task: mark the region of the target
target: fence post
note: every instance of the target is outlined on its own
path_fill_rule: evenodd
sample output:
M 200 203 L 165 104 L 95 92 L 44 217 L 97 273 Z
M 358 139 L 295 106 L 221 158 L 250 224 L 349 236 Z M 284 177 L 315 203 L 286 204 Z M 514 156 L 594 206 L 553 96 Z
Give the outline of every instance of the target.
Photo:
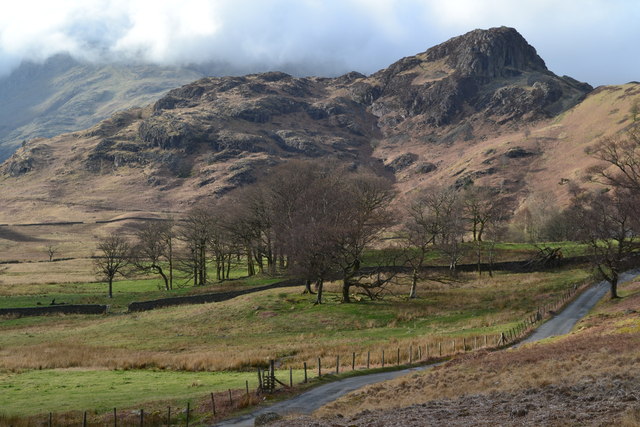
M 352 371 L 355 370 L 355 352 L 353 352 L 352 355 Z
M 418 346 L 418 358 L 421 362 L 422 358 L 422 347 L 420 346 Z
M 319 356 L 317 360 L 318 364 L 318 377 L 322 376 L 321 375 L 321 359 Z
M 397 366 L 401 365 L 400 364 L 400 350 L 401 349 L 397 348 Z
M 171 408 L 172 407 L 168 406 L 168 412 L 167 421 L 167 425 L 170 426 L 171 424 Z
M 234 406 L 233 405 L 233 403 L 231 389 L 228 389 L 229 401 L 230 407 Z
M 467 350 L 466 341 L 466 337 L 463 337 L 463 352 L 466 352 Z
M 307 383 L 307 362 L 304 362 L 303 367 L 304 365 L 304 383 Z
M 336 375 L 340 374 L 339 373 L 340 359 L 338 354 L 336 357 Z
M 249 398 L 249 387 L 248 380 L 246 380 L 246 393 L 248 400 Z
M 212 391 L 210 395 L 211 396 L 212 410 L 213 415 L 216 416 L 216 410 L 215 403 L 214 394 Z
M 117 427 L 117 410 L 114 406 L 113 411 L 114 423 L 114 427 Z
M 83 421 L 82 423 L 83 427 L 86 427 L 87 425 L 87 413 L 85 410 L 83 413 Z
M 382 351 L 382 368 L 384 368 L 385 362 L 385 356 L 384 358 L 385 354 L 383 349 Z
M 144 423 L 144 409 L 141 409 L 140 412 L 140 427 L 143 427 Z
M 441 340 L 438 344 L 439 348 L 439 355 L 442 356 L 442 344 Z
M 270 362 L 269 373 L 269 382 L 270 392 L 273 392 L 275 388 L 275 360 L 272 359 L 268 362 Z
M 290 367 L 289 370 L 290 387 L 292 388 L 293 386 L 293 382 L 292 367 Z M 248 390 L 248 385 L 247 387 L 247 392 Z
M 258 386 L 260 391 L 263 391 L 264 389 L 262 379 L 261 370 L 262 369 L 258 368 Z
M 427 360 L 429 357 L 429 345 L 428 343 L 425 345 L 426 355 Z
M 186 419 L 186 427 L 190 426 L 189 425 L 190 413 L 190 402 L 187 402 Z
M 409 357 L 409 364 L 412 364 L 413 362 L 413 350 L 412 346 L 410 346 Z
M 49 414 L 48 427 L 52 427 L 53 423 L 52 425 L 52 412 L 49 412 Z
M 367 353 L 367 369 L 371 368 L 370 367 L 370 349 Z

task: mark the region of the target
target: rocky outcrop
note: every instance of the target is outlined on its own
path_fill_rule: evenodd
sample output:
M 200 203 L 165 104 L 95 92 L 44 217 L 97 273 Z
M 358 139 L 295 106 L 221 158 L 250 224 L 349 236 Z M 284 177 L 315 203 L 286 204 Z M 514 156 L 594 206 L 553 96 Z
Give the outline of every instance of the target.
M 486 30 L 474 30 L 413 56 L 404 58 L 368 77 L 355 71 L 335 78 L 298 78 L 282 72 L 272 72 L 239 77 L 205 78 L 172 90 L 149 107 L 133 109 L 115 115 L 76 137 L 91 142 L 73 155 L 83 163 L 79 168 L 98 174 L 111 173 L 122 166 L 144 169 L 144 180 L 151 186 L 166 190 L 187 184 L 203 194 L 219 195 L 257 180 L 266 168 L 290 158 L 308 158 L 329 157 L 352 168 L 368 165 L 380 173 L 401 176 L 403 180 L 427 178 L 418 176 L 446 169 L 441 163 L 442 153 L 453 144 L 473 145 L 503 125 L 519 130 L 533 122 L 557 115 L 579 102 L 592 87 L 568 77 L 559 77 L 550 72 L 532 46 L 514 29 L 503 27 Z M 21 149 L 2 169 L 9 176 L 23 175 L 46 163 L 48 158 L 27 147 Z M 464 186 L 479 178 L 501 173 L 493 168 L 474 167 L 458 174 L 448 173 L 449 185 Z M 496 155 L 507 161 L 536 154 L 513 149 Z M 434 162 L 418 162 L 422 156 Z
M 511 77 L 520 75 L 523 71 L 548 71 L 544 62 L 538 55 L 536 51 L 514 28 L 500 27 L 487 30 L 475 30 L 461 36 L 453 38 L 446 42 L 427 50 L 426 54 L 429 62 L 443 60 L 460 75 L 488 80 L 500 77 Z
M 417 154 L 411 153 L 404 153 L 393 160 L 386 166 L 394 172 L 398 172 L 406 169 L 415 163 L 418 158 Z

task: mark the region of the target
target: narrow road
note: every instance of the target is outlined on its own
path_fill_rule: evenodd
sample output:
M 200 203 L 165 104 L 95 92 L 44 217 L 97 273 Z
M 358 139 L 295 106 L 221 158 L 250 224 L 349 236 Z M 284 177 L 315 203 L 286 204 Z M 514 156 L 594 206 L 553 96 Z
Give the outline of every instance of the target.
M 350 392 L 358 389 L 366 385 L 393 379 L 413 371 L 428 369 L 436 364 L 395 371 L 379 373 L 348 378 L 323 385 L 310 390 L 296 397 L 258 410 L 252 413 L 216 424 L 218 426 L 250 427 L 254 425 L 255 416 L 269 412 L 275 412 L 281 415 L 293 413 L 308 414 Z M 609 292 L 609 283 L 603 281 L 591 287 L 585 291 L 562 311 L 541 326 L 522 343 L 529 343 L 550 337 L 569 333 L 576 323 L 604 297 Z M 619 284 L 628 281 L 640 274 L 640 269 L 635 269 L 621 274 Z
M 586 315 L 610 290 L 609 282 L 603 281 L 586 290 L 566 307 L 563 311 L 559 313 L 536 329 L 527 339 L 523 340 L 520 344 L 528 343 L 537 341 L 554 336 L 563 335 L 569 333 L 578 321 Z M 623 283 L 632 279 L 636 276 L 640 274 L 640 269 L 636 269 L 625 272 L 620 275 L 619 283 Z
M 282 415 L 293 413 L 304 414 L 310 413 L 324 405 L 331 402 L 348 393 L 370 384 L 390 380 L 413 371 L 423 370 L 436 365 L 428 365 L 396 371 L 385 372 L 359 376 L 344 379 L 316 387 L 294 398 L 263 408 L 252 413 L 216 424 L 218 426 L 250 427 L 254 426 L 254 421 L 255 417 L 261 414 L 269 412 L 275 412 Z

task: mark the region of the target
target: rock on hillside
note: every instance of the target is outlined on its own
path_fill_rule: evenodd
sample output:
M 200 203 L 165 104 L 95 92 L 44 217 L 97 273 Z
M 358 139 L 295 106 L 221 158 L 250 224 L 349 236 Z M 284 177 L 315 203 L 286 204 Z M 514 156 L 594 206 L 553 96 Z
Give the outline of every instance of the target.
M 542 158 L 543 150 L 518 142 L 517 148 L 528 155 L 514 157 L 508 142 L 501 141 L 479 155 L 477 147 L 528 127 L 535 127 L 579 103 L 591 89 L 589 85 L 553 74 L 536 52 L 516 30 L 502 27 L 485 30 L 475 30 L 411 57 L 404 58 L 370 76 L 354 72 L 335 78 L 297 78 L 281 72 L 274 72 L 237 77 L 205 78 L 172 90 L 149 107 L 118 113 L 89 130 L 47 141 L 30 141 L 2 166 L 2 172 L 13 179 L 33 180 L 59 169 L 83 171 L 88 181 L 119 175 L 124 170 L 135 175 L 146 190 L 157 195 L 157 203 L 194 200 L 204 195 L 221 195 L 236 187 L 255 180 L 268 167 L 289 158 L 329 157 L 352 167 L 368 166 L 382 173 L 395 175 L 402 190 L 406 191 L 431 181 L 459 185 L 490 178 L 508 193 L 522 191 L 524 176 L 532 163 Z M 181 187 L 180 196 L 160 192 Z M 75 146 L 72 157 L 59 157 L 71 150 L 70 145 Z M 64 186 L 64 179 L 58 179 L 58 187 Z

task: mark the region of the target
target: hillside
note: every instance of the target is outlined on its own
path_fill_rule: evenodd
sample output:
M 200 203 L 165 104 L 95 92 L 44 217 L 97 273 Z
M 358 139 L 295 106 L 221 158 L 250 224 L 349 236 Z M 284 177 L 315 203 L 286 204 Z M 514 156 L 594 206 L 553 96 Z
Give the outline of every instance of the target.
M 168 90 L 202 77 L 202 72 L 194 69 L 163 67 L 149 65 L 93 64 L 80 62 L 67 55 L 60 54 L 50 58 L 42 63 L 24 62 L 8 76 L 0 78 L 0 161 L 12 155 L 23 141 L 38 137 L 51 137 L 71 131 L 85 129 L 108 117 L 117 111 L 135 106 L 143 106 L 155 101 Z
M 580 322 L 573 333 L 516 349 L 496 352 L 478 352 L 458 357 L 445 365 L 358 390 L 318 410 L 314 417 L 289 419 L 273 425 L 325 426 L 363 426 L 376 425 L 395 426 L 448 425 L 455 426 L 478 425 L 611 425 L 640 426 L 638 355 L 640 348 L 640 324 L 636 310 L 640 301 L 640 282 L 624 285 L 624 300 L 601 302 L 594 312 Z
M 594 161 L 583 151 L 599 137 L 621 131 L 630 123 L 630 104 L 640 97 L 640 84 L 597 88 L 553 74 L 517 30 L 503 27 L 469 32 L 412 57 L 404 58 L 369 77 L 355 72 L 336 78 L 298 78 L 278 72 L 232 77 L 202 79 L 173 90 L 152 105 L 119 112 L 90 129 L 47 139 L 30 140 L 1 166 L 0 187 L 5 200 L 0 210 L 0 223 L 102 220 L 137 211 L 180 212 L 203 197 L 220 197 L 239 186 L 255 181 L 271 166 L 291 158 L 328 157 L 354 168 L 368 167 L 393 178 L 401 194 L 436 184 L 460 186 L 472 183 L 497 187 L 510 199 L 514 210 L 528 199 L 544 194 L 552 204 L 566 196 L 565 182 L 581 179 L 583 171 Z

